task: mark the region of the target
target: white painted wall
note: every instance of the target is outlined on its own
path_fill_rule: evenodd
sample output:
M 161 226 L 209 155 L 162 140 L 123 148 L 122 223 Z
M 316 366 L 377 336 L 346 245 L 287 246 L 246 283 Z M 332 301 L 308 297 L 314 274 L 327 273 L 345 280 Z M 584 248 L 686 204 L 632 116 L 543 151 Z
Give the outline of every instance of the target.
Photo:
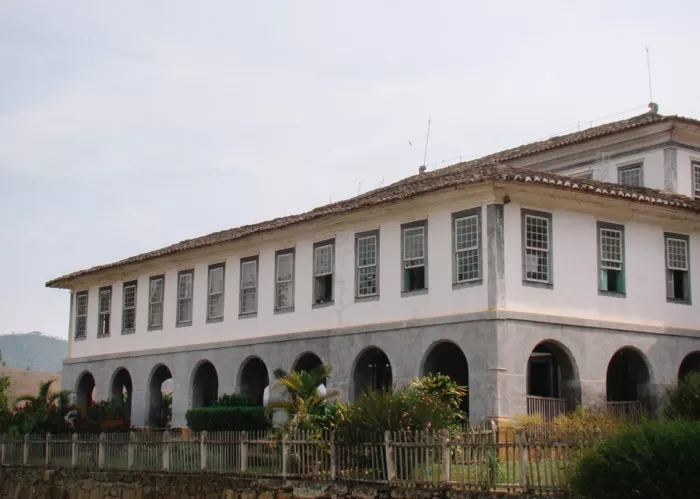
M 562 174 L 576 176 L 589 171 L 595 170 L 594 179 L 608 182 L 617 183 L 618 179 L 618 169 L 627 165 L 631 165 L 637 163 L 642 163 L 644 187 L 652 188 L 661 190 L 664 189 L 664 157 L 663 148 L 640 153 L 627 155 L 615 158 L 603 164 L 588 164 L 584 166 L 577 166 L 565 171 L 561 172 Z
M 518 311 L 670 327 L 697 329 L 700 322 L 700 307 L 666 302 L 664 242 L 664 227 L 643 223 L 618 220 L 612 217 L 600 220 L 625 225 L 626 298 L 598 295 L 597 219 L 591 214 L 560 211 L 552 212 L 553 252 L 553 288 L 549 289 L 530 286 L 522 283 L 521 206 L 514 202 L 505 206 L 505 244 L 506 308 Z M 700 293 L 700 236 L 696 233 L 691 235 L 690 244 L 691 274 L 691 296 L 696 303 Z M 538 209 L 537 205 L 524 208 Z
M 487 306 L 486 284 L 456 289 L 452 285 L 452 264 L 451 217 L 452 213 L 480 206 L 480 201 L 461 199 L 417 210 L 406 209 L 401 219 L 376 218 L 363 224 L 316 237 L 308 235 L 295 242 L 269 244 L 259 248 L 258 317 L 239 319 L 238 312 L 240 259 L 254 255 L 255 251 L 226 255 L 225 294 L 225 316 L 223 322 L 206 324 L 207 266 L 223 261 L 219 256 L 206 261 L 186 262 L 165 272 L 164 326 L 162 330 L 147 331 L 149 275 L 139 275 L 135 334 L 121 335 L 122 281 L 113 282 L 111 336 L 97 339 L 97 295 L 100 284 L 90 287 L 86 340 L 72 341 L 71 358 L 95 355 L 215 342 L 274 335 L 460 314 L 484 310 Z M 428 294 L 401 297 L 401 253 L 400 224 L 428 218 Z M 354 257 L 355 233 L 380 227 L 380 300 L 355 303 L 354 282 L 355 278 Z M 312 243 L 335 236 L 335 300 L 332 306 L 312 309 Z M 296 247 L 295 272 L 295 312 L 274 314 L 274 251 L 291 247 Z M 189 327 L 175 327 L 177 272 L 195 267 L 194 288 L 193 325 Z M 486 214 L 483 208 L 482 219 L 483 255 L 487 255 Z M 487 260 L 483 258 L 482 275 L 487 276 Z

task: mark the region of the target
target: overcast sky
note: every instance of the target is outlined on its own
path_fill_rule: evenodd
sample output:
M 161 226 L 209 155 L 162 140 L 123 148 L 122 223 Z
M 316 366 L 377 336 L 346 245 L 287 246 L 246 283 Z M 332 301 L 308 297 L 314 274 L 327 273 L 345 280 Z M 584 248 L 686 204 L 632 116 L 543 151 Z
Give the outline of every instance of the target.
M 431 168 L 460 156 L 475 157 L 598 122 L 643 113 L 649 100 L 644 46 L 650 46 L 654 96 L 662 113 L 700 117 L 700 1 L 644 1 L 526 2 L 408 1 L 297 1 L 121 2 L 0 0 L 0 294 L 0 333 L 34 331 L 67 337 L 68 291 L 45 289 L 45 280 L 206 233 L 300 211 L 357 194 L 415 173 L 422 160 L 427 119 L 432 119 L 428 164 Z

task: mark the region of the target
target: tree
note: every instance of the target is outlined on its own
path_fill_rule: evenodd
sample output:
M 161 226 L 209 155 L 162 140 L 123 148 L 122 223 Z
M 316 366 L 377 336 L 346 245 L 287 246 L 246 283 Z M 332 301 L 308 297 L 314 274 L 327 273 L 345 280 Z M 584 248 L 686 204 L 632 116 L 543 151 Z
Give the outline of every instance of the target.
M 0 409 L 5 409 L 9 406 L 9 401 L 6 393 L 11 384 L 11 379 L 7 376 L 0 376 Z
M 271 402 L 270 409 L 283 409 L 290 417 L 284 429 L 288 431 L 294 431 L 302 429 L 318 429 L 321 422 L 326 419 L 328 405 L 328 401 L 335 398 L 339 395 L 339 391 L 329 391 L 322 393 L 319 388 L 331 374 L 332 370 L 331 366 L 323 364 L 318 366 L 311 371 L 295 371 L 290 373 L 276 372 L 279 385 L 285 387 L 289 396 L 289 400 Z
M 24 412 L 27 417 L 22 429 L 23 432 L 30 432 L 44 429 L 47 425 L 51 417 L 56 414 L 60 417 L 69 410 L 70 402 L 70 391 L 64 390 L 51 393 L 51 387 L 55 380 L 50 380 L 40 383 L 37 396 L 28 395 L 24 395 L 17 398 L 17 404 L 23 404 Z

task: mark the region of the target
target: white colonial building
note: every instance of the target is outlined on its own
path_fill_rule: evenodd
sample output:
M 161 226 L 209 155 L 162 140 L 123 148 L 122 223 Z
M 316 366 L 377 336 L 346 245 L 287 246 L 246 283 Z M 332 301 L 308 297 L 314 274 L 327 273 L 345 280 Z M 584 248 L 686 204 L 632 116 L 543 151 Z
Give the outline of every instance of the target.
M 70 344 L 63 372 L 64 387 L 73 389 L 79 403 L 129 393 L 133 425 L 161 423 L 161 383 L 173 379 L 173 424 L 183 424 L 187 408 L 210 404 L 219 393 L 244 393 L 260 403 L 275 369 L 307 369 L 323 361 L 335 369 L 330 385 L 351 400 L 363 389 L 401 384 L 425 372 L 443 372 L 469 386 L 468 411 L 476 420 L 542 411 L 557 412 L 581 403 L 655 407 L 664 388 L 700 364 L 700 307 L 693 297 L 700 289 L 700 121 L 652 113 L 505 151 L 481 159 L 413 176 L 386 187 L 301 214 L 211 234 L 116 262 L 62 276 L 46 284 L 71 291 Z

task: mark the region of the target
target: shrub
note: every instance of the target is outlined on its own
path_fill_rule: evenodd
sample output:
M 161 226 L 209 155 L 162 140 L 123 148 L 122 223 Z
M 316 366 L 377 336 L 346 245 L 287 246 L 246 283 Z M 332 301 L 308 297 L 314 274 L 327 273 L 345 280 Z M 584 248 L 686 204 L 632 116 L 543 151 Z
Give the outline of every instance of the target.
M 428 374 L 418 378 L 412 379 L 410 383 L 411 387 L 423 393 L 436 398 L 439 401 L 448 406 L 450 410 L 459 411 L 461 405 L 464 399 L 467 395 L 467 387 L 459 384 L 446 375 L 438 374 Z M 457 415 L 462 416 L 458 411 Z
M 632 497 L 652 499 L 700 497 L 700 423 L 691 421 L 666 421 L 662 422 L 646 422 L 640 426 L 627 429 L 603 441 L 584 453 L 572 475 L 571 482 L 575 492 L 584 497 L 599 499 L 612 499 Z
M 700 372 L 694 372 L 685 377 L 675 386 L 666 390 L 666 401 L 663 412 L 664 416 L 674 419 L 687 419 L 700 420 Z
M 254 406 L 253 402 L 251 398 L 243 395 L 235 394 L 223 394 L 214 402 L 213 407 L 252 407 Z
M 211 407 L 191 409 L 187 411 L 186 416 L 187 426 L 194 431 L 251 431 L 268 429 L 270 425 L 268 420 L 265 416 L 264 407 Z

